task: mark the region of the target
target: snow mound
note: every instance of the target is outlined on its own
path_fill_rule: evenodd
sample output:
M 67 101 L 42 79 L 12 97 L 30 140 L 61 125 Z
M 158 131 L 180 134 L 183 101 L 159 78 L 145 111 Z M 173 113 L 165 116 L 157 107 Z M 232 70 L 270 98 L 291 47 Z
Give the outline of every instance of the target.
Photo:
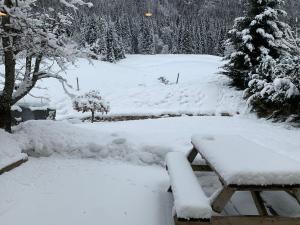
M 152 146 L 140 144 L 134 144 L 126 138 L 115 133 L 110 133 L 98 132 L 91 130 L 77 127 L 66 122 L 42 121 L 29 121 L 18 126 L 15 131 L 16 134 L 22 142 L 24 151 L 32 156 L 47 157 L 54 155 L 70 158 L 92 158 L 100 160 L 105 159 L 112 159 L 129 162 L 140 165 L 149 165 L 154 164 L 163 165 L 166 153 L 170 151 L 170 149 L 159 146 Z
M 0 149 L 0 169 L 13 163 L 19 160 L 24 159 L 28 156 L 27 155 L 21 153 L 21 149 L 19 143 L 14 139 L 14 135 L 8 133 L 3 130 L 0 129 L 0 144 L 1 142 Z

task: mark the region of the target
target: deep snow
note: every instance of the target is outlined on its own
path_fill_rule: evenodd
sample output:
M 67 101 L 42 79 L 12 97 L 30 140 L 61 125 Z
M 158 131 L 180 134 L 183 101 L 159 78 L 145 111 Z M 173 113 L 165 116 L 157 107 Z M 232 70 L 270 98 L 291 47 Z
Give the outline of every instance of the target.
M 185 153 L 191 149 L 191 135 L 196 134 L 228 134 L 239 135 L 258 143 L 287 158 L 300 163 L 300 130 L 284 124 L 274 124 L 249 114 L 241 92 L 228 87 L 228 79 L 216 73 L 221 63 L 220 58 L 211 56 L 157 55 L 159 56 L 131 56 L 116 65 L 97 61 L 93 67 L 81 59 L 77 68 L 71 68 L 66 72 L 70 82 L 75 88 L 76 77 L 79 77 L 81 92 L 69 89 L 72 94 L 82 93 L 97 88 L 110 103 L 112 111 L 110 115 L 156 115 L 164 113 L 179 114 L 207 114 L 216 116 L 165 118 L 154 120 L 129 121 L 108 123 L 83 123 L 75 119 L 67 121 L 31 121 L 15 127 L 13 136 L 0 131 L 0 160 L 4 157 L 11 159 L 23 150 L 34 156 L 45 156 L 39 159 L 31 157 L 29 161 L 15 170 L 0 176 L 0 224 L 19 225 L 23 224 L 40 225 L 92 225 L 101 222 L 105 224 L 152 225 L 172 225 L 171 209 L 173 204 L 171 195 L 166 192 L 169 182 L 167 173 L 163 167 L 166 153 L 172 151 L 181 151 Z M 34 90 L 33 95 L 50 97 L 49 105 L 57 108 L 58 119 L 75 118 L 89 115 L 73 112 L 71 98 L 64 93 L 59 82 L 50 79 L 40 83 L 49 90 Z M 236 193 L 223 213 L 228 214 L 257 214 L 251 200 L 251 195 L 246 193 Z M 300 215 L 300 209 L 290 197 L 282 193 L 268 193 L 263 196 L 274 203 L 274 207 L 281 215 Z M 196 175 L 201 178 L 205 193 L 209 196 L 221 187 L 217 178 L 211 174 L 202 173 Z M 164 76 L 174 83 L 179 71 L 180 75 L 179 84 L 166 86 L 160 83 L 156 78 Z M 34 101 L 36 106 L 41 105 L 41 101 L 28 97 L 20 103 L 28 103 Z M 223 112 L 230 113 L 234 117 L 222 117 L 217 115 Z
M 40 225 L 78 225 L 85 224 L 90 225 L 97 224 L 101 221 L 112 225 L 121 223 L 131 225 L 167 225 L 172 224 L 172 195 L 166 191 L 169 183 L 167 172 L 163 167 L 157 165 L 147 166 L 141 166 L 147 163 L 137 164 L 139 161 L 128 161 L 120 156 L 118 159 L 109 157 L 89 159 L 82 159 L 82 155 L 64 151 L 59 154 L 54 152 L 50 157 L 37 159 L 32 158 L 25 164 L 13 171 L 0 176 L 0 195 L 2 199 L 0 203 L 0 219 L 4 224 L 19 225 L 23 224 Z M 67 124 L 74 128 L 75 133 L 89 130 L 91 135 L 99 134 L 99 141 L 104 132 L 116 135 L 137 146 L 153 144 L 169 149 L 187 152 L 191 147 L 190 141 L 192 134 L 221 133 L 238 134 L 249 137 L 257 142 L 268 146 L 277 152 L 300 162 L 299 144 L 299 130 L 285 128 L 281 125 L 276 125 L 260 120 L 247 119 L 240 116 L 230 118 L 226 117 L 192 117 L 168 118 L 153 120 L 97 123 L 93 124 L 87 123 L 73 125 Z M 278 212 L 283 215 L 300 215 L 300 210 L 295 201 L 286 194 L 273 192 L 264 194 Z M 249 193 L 240 192 L 235 194 L 225 209 L 224 214 L 246 214 L 255 215 L 256 212 Z M 199 177 L 205 193 L 209 196 L 221 187 L 217 178 L 208 173 L 199 173 Z M 24 127 L 16 132 L 16 137 L 26 135 L 37 143 L 42 140 L 43 131 L 30 133 Z M 23 125 L 29 127 L 29 124 L 39 126 L 39 122 L 31 122 Z M 62 130 L 66 127 L 66 122 L 55 122 L 61 124 Z M 157 158 L 159 163 L 162 158 Z M 50 143 L 55 147 L 56 143 Z

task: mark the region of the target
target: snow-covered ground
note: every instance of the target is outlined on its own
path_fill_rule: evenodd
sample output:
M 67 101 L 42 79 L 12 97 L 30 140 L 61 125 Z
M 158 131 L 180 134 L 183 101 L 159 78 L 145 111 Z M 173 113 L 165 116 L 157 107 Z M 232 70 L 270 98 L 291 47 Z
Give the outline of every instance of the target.
M 32 158 L 25 164 L 11 172 L 0 176 L 0 219 L 3 224 L 19 225 L 24 224 L 41 225 L 78 225 L 85 224 L 90 225 L 97 224 L 101 221 L 112 225 L 121 223 L 131 225 L 159 225 L 172 224 L 171 212 L 173 201 L 170 193 L 166 192 L 169 180 L 167 173 L 161 165 L 165 151 L 188 151 L 191 147 L 190 141 L 192 134 L 239 134 L 268 147 L 281 154 L 285 157 L 289 157 L 300 162 L 300 143 L 299 139 L 300 131 L 295 129 L 269 123 L 262 120 L 255 120 L 238 116 L 234 117 L 191 117 L 169 118 L 152 120 L 97 123 L 93 124 L 87 123 L 73 125 L 65 122 L 28 122 L 17 128 L 15 135 L 23 147 L 29 148 L 33 146 L 41 154 L 47 153 L 51 157 Z M 231 214 L 256 214 L 249 193 L 237 193 L 226 208 L 225 212 Z M 270 193 L 265 196 L 274 202 L 275 209 L 283 215 L 300 215 L 300 210 L 296 203 L 284 194 Z M 221 186 L 216 178 L 209 174 L 200 174 L 206 192 L 210 195 Z
M 266 147 L 290 160 L 300 162 L 300 130 L 284 124 L 275 124 L 247 113 L 245 103 L 242 99 L 242 93 L 227 87 L 228 79 L 215 73 L 221 64 L 220 59 L 212 56 L 165 56 L 130 56 L 125 60 L 115 65 L 102 62 L 97 63 L 93 66 L 81 61 L 78 69 L 69 69 L 68 74 L 70 82 L 75 84 L 75 78 L 79 77 L 82 92 L 92 89 L 99 89 L 111 103 L 112 115 L 118 115 L 176 113 L 191 113 L 218 114 L 214 116 L 165 118 L 133 121 L 94 123 L 67 121 L 29 121 L 14 128 L 14 134 L 10 135 L 0 131 L 0 157 L 10 157 L 9 148 L 13 155 L 25 151 L 32 156 L 25 164 L 14 170 L 0 176 L 0 224 L 17 225 L 25 224 L 36 225 L 91 225 L 95 224 L 162 225 L 172 224 L 171 208 L 173 204 L 171 194 L 166 192 L 169 180 L 164 164 L 166 153 L 172 151 L 187 152 L 191 147 L 191 136 L 195 134 L 206 135 L 229 134 L 240 135 Z M 51 100 L 50 104 L 58 109 L 58 119 L 83 116 L 72 110 L 71 100 L 63 91 L 57 81 L 49 80 L 43 83 L 50 88 L 47 93 Z M 268 193 L 264 197 L 274 202 L 274 207 L 281 215 L 300 215 L 300 209 L 290 197 L 284 194 Z M 227 206 L 224 213 L 233 214 L 256 214 L 248 193 L 237 193 Z M 216 177 L 210 174 L 199 174 L 205 191 L 210 196 L 220 185 Z M 158 82 L 157 77 L 164 76 L 174 82 L 179 71 L 181 75 L 179 85 L 166 86 Z M 233 117 L 217 116 L 222 112 L 233 113 Z M 45 95 L 44 90 L 36 90 L 36 95 Z M 257 158 L 260 153 L 253 153 Z
M 67 88 L 69 93 L 77 95 L 87 92 L 94 89 L 99 91 L 110 102 L 111 108 L 109 115 L 140 115 L 181 114 L 218 114 L 224 112 L 232 114 L 238 113 L 243 113 L 245 109 L 241 99 L 241 93 L 233 90 L 228 87 L 228 78 L 217 74 L 222 63 L 219 57 L 204 55 L 158 55 L 150 56 L 131 55 L 126 59 L 114 64 L 105 62 L 93 61 L 93 64 L 89 64 L 87 60 L 79 60 L 75 68 L 71 66 L 67 72 L 66 77 L 74 89 Z M 76 117 L 82 117 L 83 115 L 73 110 L 71 98 L 62 90 L 61 83 L 53 79 L 48 79 L 39 83 L 40 86 L 48 88 L 48 90 L 35 89 L 32 93 L 35 96 L 42 96 L 46 97 L 51 101 L 47 103 L 57 109 L 57 119 L 71 118 Z M 34 101 L 36 105 L 41 104 L 40 100 L 34 99 L 29 96 L 19 103 L 24 104 Z M 158 78 L 163 76 L 171 82 L 171 85 L 165 85 L 159 82 Z M 78 77 L 80 91 L 76 92 L 76 78 Z M 178 72 L 180 75 L 178 85 L 175 84 Z M 48 102 L 43 100 L 44 103 Z

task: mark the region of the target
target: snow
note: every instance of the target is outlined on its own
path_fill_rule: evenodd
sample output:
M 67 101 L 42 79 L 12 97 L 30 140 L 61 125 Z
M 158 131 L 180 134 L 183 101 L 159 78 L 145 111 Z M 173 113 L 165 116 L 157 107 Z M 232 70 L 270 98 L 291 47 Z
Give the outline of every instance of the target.
M 1 142 L 0 149 L 0 169 L 1 169 L 11 164 L 20 160 L 28 158 L 27 157 L 27 155 L 22 153 L 21 152 L 21 148 L 18 142 L 13 135 L 7 133 L 0 129 L 0 144 Z
M 207 159 L 225 181 L 227 185 L 233 184 L 242 185 L 271 185 L 275 184 L 280 185 L 287 185 L 300 184 L 300 163 L 281 154 L 275 152 L 238 135 L 223 135 L 212 135 L 198 136 L 196 135 L 192 137 L 192 142 L 196 148 L 200 150 L 204 158 Z
M 199 219 L 207 219 L 211 217 L 212 211 L 209 200 L 203 191 L 187 159 L 185 154 L 180 152 L 174 152 L 167 154 L 166 161 L 170 177 L 170 181 L 172 185 L 172 191 L 174 198 L 174 205 L 177 218 L 192 219 L 190 218 Z
M 67 72 L 67 79 L 76 88 L 76 77 L 79 77 L 79 92 L 66 87 L 71 94 L 66 94 L 58 81 L 51 79 L 38 83 L 49 90 L 37 89 L 33 91 L 32 95 L 48 97 L 49 101 L 26 97 L 20 104 L 39 105 L 48 105 L 57 109 L 58 119 L 64 121 L 29 121 L 14 128 L 13 136 L 0 130 L 0 162 L 4 155 L 18 155 L 23 150 L 31 156 L 30 160 L 13 171 L 0 175 L 0 224 L 19 225 L 23 224 L 38 225 L 92 225 L 101 223 L 114 225 L 118 224 L 131 225 L 173 225 L 171 211 L 173 204 L 172 195 L 166 191 L 169 185 L 169 177 L 164 167 L 166 153 L 175 151 L 187 153 L 191 148 L 191 138 L 192 134 L 231 135 L 239 135 L 265 147 L 289 161 L 293 160 L 300 164 L 300 130 L 283 123 L 275 124 L 247 113 L 245 103 L 242 99 L 242 92 L 229 88 L 227 78 L 216 73 L 222 63 L 220 58 L 212 56 L 180 55 L 170 55 L 142 56 L 134 55 L 116 64 L 94 61 L 94 65 L 89 65 L 85 60 L 80 60 L 77 68 L 70 68 Z M 110 102 L 112 112 L 108 115 L 158 115 L 162 113 L 181 114 L 206 114 L 211 116 L 167 118 L 117 122 L 89 123 L 78 120 L 83 115 L 73 110 L 70 96 L 83 94 L 91 90 L 99 90 L 104 99 Z M 249 193 L 237 192 L 225 208 L 223 214 L 238 215 L 243 214 L 258 215 Z M 283 215 L 300 215 L 300 209 L 291 197 L 283 193 L 268 193 L 265 197 L 272 200 L 275 209 Z M 211 173 L 197 173 L 203 190 L 207 196 L 211 196 L 221 185 L 216 176 Z M 163 85 L 158 80 L 162 75 L 171 81 L 171 85 Z M 232 117 L 218 116 L 223 112 L 231 113 Z M 178 71 L 180 76 L 178 85 L 173 84 L 176 80 Z M 76 118 L 72 120 L 63 119 Z
M 48 157 L 53 155 L 65 158 L 91 158 L 99 160 L 108 159 L 131 162 L 131 163 L 139 165 L 163 164 L 167 152 L 172 151 L 169 148 L 152 144 L 148 145 L 136 142 L 134 143 L 125 136 L 112 132 L 98 132 L 88 129 L 75 127 L 71 124 L 66 122 L 42 121 L 28 121 L 17 126 L 14 131 L 16 136 L 22 144 L 22 149 L 30 155 Z
M 106 224 L 116 225 L 121 223 L 125 225 L 171 225 L 173 218 L 171 213 L 173 204 L 172 195 L 167 190 L 169 183 L 168 175 L 164 167 L 142 163 L 138 165 L 133 161 L 129 161 L 124 158 L 100 157 L 89 159 L 83 158 L 79 155 L 60 154 L 55 152 L 49 157 L 33 158 L 15 170 L 0 176 L 0 219 L 2 224 L 61 225 L 93 225 L 102 222 Z M 64 122 L 36 121 L 26 123 L 22 129 L 19 126 L 14 135 L 22 143 L 21 137 L 30 138 L 27 142 L 46 142 L 42 139 L 36 140 L 32 138 L 40 133 L 53 131 L 57 136 L 50 138 L 57 152 L 60 148 L 54 142 L 61 142 L 59 138 L 71 138 L 70 143 L 78 138 L 77 133 L 81 133 L 83 139 L 90 135 L 86 143 L 95 139 L 101 140 L 103 134 L 113 134 L 123 138 L 136 146 L 136 154 L 142 151 L 138 146 L 149 146 L 153 145 L 187 153 L 191 148 L 191 136 L 196 133 L 213 135 L 222 134 L 240 135 L 250 139 L 300 163 L 300 144 L 299 140 L 300 130 L 281 124 L 275 124 L 245 116 L 223 117 L 192 117 L 166 118 L 154 120 L 126 121 L 122 122 L 88 123 L 72 124 Z M 249 193 L 237 192 L 225 208 L 224 214 L 237 215 L 243 213 L 249 215 L 258 215 Z M 268 193 L 268 199 L 272 199 L 273 207 L 283 215 L 300 215 L 300 210 L 293 199 L 283 193 L 273 193 Z M 216 177 L 208 173 L 197 174 L 207 196 L 211 196 L 221 185 Z M 39 127 L 31 130 L 37 132 L 31 134 L 29 125 Z M 70 128 L 74 131 L 75 135 L 71 133 Z M 51 129 L 45 128 L 50 125 Z
M 70 94 L 75 96 L 83 94 L 92 90 L 98 90 L 103 98 L 110 103 L 111 110 L 108 116 L 121 115 L 150 115 L 173 114 L 218 114 L 225 112 L 230 114 L 243 113 L 245 109 L 245 105 L 242 100 L 241 93 L 228 87 L 229 79 L 222 75 L 217 74 L 222 63 L 221 58 L 215 56 L 201 55 L 128 55 L 127 58 L 115 64 L 106 62 L 94 61 L 92 65 L 87 61 L 82 59 L 77 63 L 77 67 L 70 67 L 66 73 L 66 78 L 74 89 L 66 88 Z M 44 96 L 50 99 L 49 106 L 57 109 L 57 119 L 76 118 L 80 118 L 90 116 L 90 113 L 83 114 L 75 111 L 72 106 L 72 100 L 69 95 L 64 92 L 60 82 L 51 78 L 39 82 L 38 86 L 45 87 L 49 90 L 34 89 L 32 93 L 35 96 Z M 39 100 L 28 96 L 19 103 L 26 102 L 32 104 Z M 168 79 L 172 85 L 164 85 L 157 79 L 162 76 Z M 79 86 L 80 92 L 76 91 L 77 87 L 76 80 L 77 76 L 79 80 Z M 176 81 L 178 72 L 180 75 L 178 85 L 174 84 Z
M 172 217 L 170 208 L 171 206 L 171 197 L 166 191 L 168 183 L 168 176 L 164 169 L 160 167 L 151 167 L 135 166 L 122 163 L 105 163 L 92 160 L 60 159 L 56 158 L 51 160 L 44 158 L 37 159 L 33 158 L 12 172 L 4 174 L 0 176 L 0 194 L 1 198 L 0 205 L 0 215 L 1 225 L 20 225 L 24 224 L 37 225 L 93 225 L 106 224 L 115 225 L 119 224 L 128 225 L 171 225 Z

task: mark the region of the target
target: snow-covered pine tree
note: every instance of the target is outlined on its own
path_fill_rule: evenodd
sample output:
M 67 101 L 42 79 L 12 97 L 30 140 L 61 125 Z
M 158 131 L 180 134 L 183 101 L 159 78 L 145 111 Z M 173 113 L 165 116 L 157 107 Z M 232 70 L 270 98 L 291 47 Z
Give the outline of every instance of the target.
M 121 36 L 120 38 L 116 32 L 115 25 L 113 22 L 109 22 L 108 26 L 107 39 L 107 51 L 105 59 L 105 61 L 112 62 L 114 62 L 113 63 L 117 61 L 125 58 L 125 52 L 122 41 Z
M 96 58 L 103 60 L 105 57 L 107 53 L 107 37 L 108 27 L 107 22 L 104 18 L 100 17 L 98 18 L 96 18 L 97 30 L 97 38 L 91 47 L 91 51 L 98 57 Z
M 249 74 L 250 76 L 250 81 L 244 95 L 254 110 L 263 115 L 267 115 L 273 117 L 281 117 L 285 118 L 292 114 L 298 114 L 300 117 L 300 113 L 299 64 L 299 52 L 297 52 L 297 45 L 291 41 L 288 34 L 291 33 L 289 26 L 279 20 L 280 16 L 286 13 L 280 9 L 280 5 L 284 2 L 280 0 L 268 0 L 265 4 L 265 10 L 261 12 L 255 17 L 255 21 L 252 21 L 251 25 L 256 28 L 256 32 L 259 34 L 259 38 L 252 40 L 261 43 L 260 54 L 257 58 L 258 64 Z
M 114 32 L 115 36 L 114 41 L 114 50 L 115 60 L 117 61 L 123 59 L 127 58 L 126 57 L 125 54 L 125 50 L 123 45 L 122 38 L 119 36 L 118 36 L 116 32 Z
M 139 53 L 142 54 L 155 54 L 155 53 L 154 32 L 151 19 L 149 18 L 144 18 L 143 20 L 142 18 L 141 25 L 140 34 L 138 39 L 139 49 Z
M 121 37 L 123 46 L 125 51 L 125 53 L 133 53 L 132 46 L 132 36 L 130 24 L 129 19 L 127 14 L 126 14 L 117 20 L 115 25 L 116 27 L 116 31 L 119 37 Z
M 98 25 L 94 16 L 90 16 L 89 18 L 88 16 L 88 24 L 86 24 L 87 28 L 86 36 L 85 37 L 86 43 L 88 46 L 92 46 L 96 41 L 99 33 L 98 29 Z
M 106 40 L 107 41 L 106 43 L 107 49 L 106 56 L 104 60 L 109 62 L 114 63 L 116 62 L 115 56 L 114 45 L 114 33 L 112 27 L 112 23 L 111 21 L 108 25 L 108 28 Z
M 193 38 L 193 31 L 192 26 L 190 22 L 188 22 L 184 24 L 183 32 L 181 34 L 181 42 L 183 42 L 179 45 L 181 46 L 180 51 L 181 54 L 193 54 L 195 50 L 195 44 Z
M 224 59 L 230 61 L 224 65 L 224 70 L 225 70 L 224 74 L 228 75 L 233 80 L 233 84 L 238 87 L 243 89 L 247 88 L 249 82 L 251 78 L 251 74 L 256 73 L 256 70 L 263 58 L 268 56 L 274 59 L 276 59 L 280 57 L 282 53 L 288 49 L 284 36 L 286 30 L 288 26 L 280 20 L 280 17 L 286 13 L 280 8 L 284 0 L 248 0 L 248 4 L 246 16 L 242 17 L 236 19 L 233 29 L 229 33 L 229 38 L 226 45 L 232 45 L 235 51 Z

